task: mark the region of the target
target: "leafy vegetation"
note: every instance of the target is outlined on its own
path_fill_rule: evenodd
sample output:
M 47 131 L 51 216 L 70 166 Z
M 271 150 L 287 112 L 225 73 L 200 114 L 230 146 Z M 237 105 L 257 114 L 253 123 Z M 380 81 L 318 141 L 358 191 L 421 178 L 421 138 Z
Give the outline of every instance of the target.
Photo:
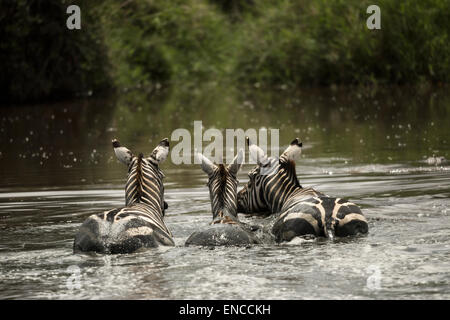
M 366 26 L 367 8 L 373 2 L 352 0 L 283 0 L 279 1 L 259 0 L 169 0 L 75 1 L 82 9 L 82 31 L 67 30 L 65 23 L 67 16 L 65 10 L 70 3 L 64 0 L 3 1 L 0 6 L 0 68 L 2 72 L 0 84 L 6 93 L 1 100 L 16 102 L 64 97 L 97 91 L 107 87 L 138 87 L 150 90 L 166 85 L 177 86 L 195 86 L 205 82 L 263 86 L 308 86 L 342 84 L 385 84 L 448 83 L 450 75 L 450 2 L 446 0 L 380 0 L 376 3 L 381 9 L 381 30 L 368 30 Z

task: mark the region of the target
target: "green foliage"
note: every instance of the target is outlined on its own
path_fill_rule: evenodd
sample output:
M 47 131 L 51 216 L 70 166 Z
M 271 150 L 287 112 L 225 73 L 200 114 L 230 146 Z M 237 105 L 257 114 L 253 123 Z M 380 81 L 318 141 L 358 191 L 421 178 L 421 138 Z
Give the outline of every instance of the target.
M 82 31 L 67 31 L 65 10 L 70 3 L 65 0 L 19 0 L 0 2 L 0 67 L 2 74 L 0 85 L 7 94 L 2 96 L 2 100 L 17 101 L 35 100 L 51 97 L 64 97 L 113 85 L 120 87 L 142 87 L 151 88 L 158 84 L 193 87 L 200 83 L 219 83 L 304 86 L 340 84 L 394 84 L 432 82 L 449 82 L 450 72 L 450 0 L 380 0 L 376 3 L 381 9 L 381 30 L 368 30 L 366 26 L 368 0 L 282 0 L 278 1 L 264 0 L 129 0 L 75 1 L 82 9 Z
M 237 59 L 237 70 L 243 71 L 238 75 L 242 79 L 255 82 L 282 83 L 291 83 L 295 85 L 309 85 L 343 83 L 347 84 L 380 82 L 387 83 L 413 83 L 423 80 L 449 82 L 450 55 L 449 26 L 450 2 L 445 0 L 432 0 L 422 1 L 408 0 L 402 1 L 382 0 L 377 3 L 381 9 L 381 30 L 368 30 L 366 26 L 367 13 L 366 8 L 373 2 L 367 1 L 318 0 L 320 1 L 282 1 L 278 2 L 262 1 L 258 2 L 259 14 L 256 18 L 243 21 L 245 33 L 240 41 L 243 45 Z
M 138 84 L 148 85 L 153 82 L 167 82 L 172 79 L 181 82 L 196 80 L 213 79 L 221 73 L 227 59 L 228 42 L 230 38 L 228 31 L 228 21 L 209 4 L 199 1 L 130 1 L 125 4 L 112 0 L 104 2 L 102 19 L 103 33 L 109 48 L 109 54 L 115 68 L 114 75 L 118 84 L 127 86 Z

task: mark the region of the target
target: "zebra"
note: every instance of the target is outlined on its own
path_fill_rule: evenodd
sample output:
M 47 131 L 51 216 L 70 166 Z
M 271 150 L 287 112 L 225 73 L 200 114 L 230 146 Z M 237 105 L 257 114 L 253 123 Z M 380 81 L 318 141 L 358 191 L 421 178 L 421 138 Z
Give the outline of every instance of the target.
M 271 230 L 277 242 L 290 241 L 295 237 L 309 235 L 325 237 L 333 239 L 337 236 L 341 237 L 359 234 L 364 234 L 368 232 L 368 223 L 361 210 L 357 205 L 344 199 L 331 197 L 311 188 L 303 188 L 297 179 L 294 159 L 300 155 L 302 144 L 297 137 L 278 159 L 273 157 L 267 157 L 262 149 L 255 144 L 254 145 L 247 136 L 250 156 L 257 163 L 256 167 L 249 172 L 249 181 L 237 195 L 238 202 L 237 209 L 239 213 L 265 213 L 278 214 Z
M 208 185 L 210 195 L 213 219 L 209 226 L 204 230 L 194 232 L 186 241 L 185 245 L 218 246 L 233 245 L 237 246 L 254 244 L 258 242 L 253 233 L 257 229 L 253 226 L 249 226 L 239 221 L 237 214 L 237 206 L 236 202 L 238 181 L 236 176 L 241 166 L 243 159 L 243 150 L 241 149 L 235 157 L 230 165 L 226 166 L 222 164 L 215 165 L 206 157 L 199 153 L 195 154 L 201 163 L 201 168 L 208 176 Z
M 155 247 L 159 245 L 173 246 L 174 242 L 171 233 L 164 223 L 163 219 L 167 205 L 164 199 L 163 173 L 158 166 L 166 159 L 169 152 L 169 142 L 166 137 L 157 146 L 147 159 L 140 153 L 137 157 L 128 149 L 120 145 L 118 139 L 111 140 L 114 152 L 119 161 L 128 167 L 128 175 L 125 190 L 126 207 L 117 208 L 89 216 L 81 226 L 75 237 L 73 248 L 75 252 L 121 253 L 130 253 L 144 247 Z

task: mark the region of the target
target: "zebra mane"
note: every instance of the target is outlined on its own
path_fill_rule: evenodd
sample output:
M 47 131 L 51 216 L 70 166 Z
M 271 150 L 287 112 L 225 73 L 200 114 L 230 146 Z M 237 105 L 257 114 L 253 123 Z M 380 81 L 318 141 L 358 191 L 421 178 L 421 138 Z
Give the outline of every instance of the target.
M 227 172 L 226 168 L 224 164 L 218 164 L 218 174 L 220 179 L 218 192 L 219 198 L 219 203 L 223 204 L 224 202 L 224 196 L 226 191 L 227 177 Z
M 137 194 L 137 201 L 139 202 L 141 201 L 142 193 L 142 179 L 143 181 L 142 172 L 142 160 L 144 156 L 143 153 L 140 153 L 137 158 L 136 178 L 137 182 L 137 190 L 136 188 Z
M 285 169 L 288 174 L 289 178 L 294 182 L 295 186 L 302 188 L 302 187 L 299 182 L 296 173 L 296 166 L 294 161 L 292 160 L 287 160 L 281 161 L 281 158 L 279 162 L 280 166 L 280 169 Z

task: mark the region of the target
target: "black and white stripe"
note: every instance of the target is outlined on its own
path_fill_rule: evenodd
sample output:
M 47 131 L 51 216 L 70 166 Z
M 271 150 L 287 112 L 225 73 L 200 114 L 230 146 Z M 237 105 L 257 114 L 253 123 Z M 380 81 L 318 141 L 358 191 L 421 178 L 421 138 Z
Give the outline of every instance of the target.
M 302 188 L 296 176 L 294 159 L 300 154 L 302 145 L 296 138 L 281 156 L 277 159 L 265 155 L 261 148 L 253 144 L 247 139 L 250 151 L 250 155 L 258 164 L 249 174 L 249 181 L 238 194 L 238 212 L 257 214 L 266 213 L 280 213 L 275 222 L 272 231 L 278 241 L 288 241 L 295 237 L 310 234 L 317 236 L 325 236 L 331 238 L 335 236 L 345 236 L 368 232 L 368 224 L 359 207 L 354 204 L 343 199 L 330 197 L 311 188 Z
M 164 198 L 163 174 L 159 167 L 160 163 L 165 160 L 169 151 L 169 144 L 168 139 L 163 139 L 148 158 L 144 158 L 143 154 L 135 156 L 126 148 L 121 146 L 117 140 L 113 140 L 113 147 L 118 160 L 128 166 L 128 175 L 125 190 L 126 207 L 116 208 L 100 214 L 91 215 L 82 225 L 75 238 L 74 251 L 94 251 L 108 253 L 121 253 L 132 252 L 142 247 L 154 247 L 160 245 L 174 245 L 171 233 L 163 221 L 164 211 L 167 207 Z
M 243 152 L 241 149 L 230 165 L 226 166 L 223 164 L 215 165 L 207 158 L 200 154 L 196 155 L 202 163 L 202 169 L 208 176 L 208 181 L 207 185 L 209 189 L 213 219 L 208 228 L 194 233 L 186 240 L 186 245 L 245 245 L 257 242 L 251 232 L 251 228 L 240 222 L 237 216 L 237 189 L 238 181 L 236 176 L 243 161 Z
M 208 184 L 210 195 L 211 204 L 213 216 L 213 223 L 226 223 L 226 221 L 233 221 L 237 216 L 237 207 L 236 203 L 237 191 L 237 180 L 228 169 L 223 164 L 219 164 L 214 170 L 212 175 L 209 179 Z

